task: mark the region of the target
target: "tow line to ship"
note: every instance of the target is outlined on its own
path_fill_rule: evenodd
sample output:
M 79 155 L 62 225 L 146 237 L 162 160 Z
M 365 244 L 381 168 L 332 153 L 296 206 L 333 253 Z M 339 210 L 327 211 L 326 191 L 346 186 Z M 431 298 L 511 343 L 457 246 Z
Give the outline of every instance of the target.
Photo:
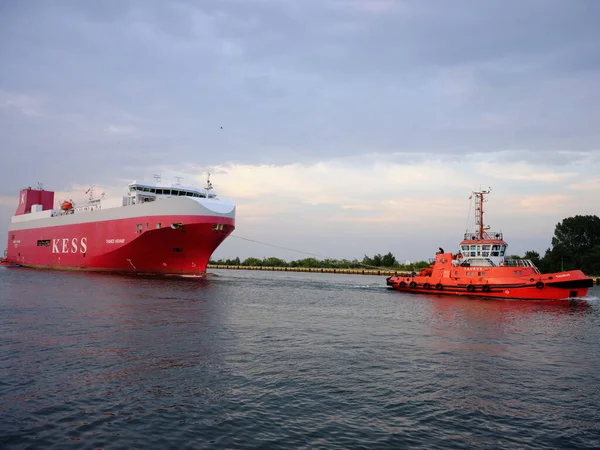
M 259 244 L 291 251 L 304 254 L 318 257 L 328 259 L 334 260 L 336 258 L 329 258 L 328 256 L 309 252 L 299 250 L 291 248 L 268 243 L 246 238 L 240 236 L 230 235 L 229 238 L 235 238 Z M 386 270 L 386 268 L 359 263 L 355 263 L 355 265 L 370 268 L 381 270 Z

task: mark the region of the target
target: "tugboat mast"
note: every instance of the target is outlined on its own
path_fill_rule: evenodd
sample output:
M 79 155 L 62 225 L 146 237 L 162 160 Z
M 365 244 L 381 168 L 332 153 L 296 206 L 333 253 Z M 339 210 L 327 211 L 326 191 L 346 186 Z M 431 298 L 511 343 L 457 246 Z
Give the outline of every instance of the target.
M 483 219 L 484 213 L 483 204 L 485 200 L 485 195 L 487 195 L 491 192 L 491 188 L 485 191 L 472 192 L 475 196 L 475 222 L 478 228 L 478 240 L 484 239 L 484 231 L 490 228 L 489 227 L 485 227 Z

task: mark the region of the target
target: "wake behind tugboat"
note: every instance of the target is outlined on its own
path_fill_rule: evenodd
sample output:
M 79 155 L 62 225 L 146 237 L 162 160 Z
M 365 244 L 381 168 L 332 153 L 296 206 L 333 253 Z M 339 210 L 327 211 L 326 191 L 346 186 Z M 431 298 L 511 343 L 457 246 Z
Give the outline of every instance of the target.
M 465 233 L 458 254 L 447 253 L 440 249 L 430 267 L 423 269 L 418 273 L 393 275 L 386 280 L 388 286 L 397 290 L 414 293 L 436 293 L 450 295 L 518 299 L 545 300 L 556 300 L 568 298 L 584 297 L 594 281 L 579 270 L 575 270 L 546 274 L 542 274 L 531 260 L 523 259 L 513 260 L 505 258 L 507 246 L 502 233 L 489 231 L 484 225 L 484 214 L 483 205 L 488 191 L 472 192 L 475 197 L 475 218 L 474 229 Z

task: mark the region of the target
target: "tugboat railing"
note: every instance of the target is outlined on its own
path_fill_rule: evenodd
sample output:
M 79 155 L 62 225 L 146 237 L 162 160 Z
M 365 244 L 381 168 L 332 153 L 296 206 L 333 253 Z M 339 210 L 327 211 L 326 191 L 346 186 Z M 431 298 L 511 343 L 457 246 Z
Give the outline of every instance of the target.
M 504 262 L 504 266 L 513 267 L 536 267 L 534 263 L 530 260 L 526 259 L 505 259 Z
M 490 240 L 503 240 L 503 233 L 499 232 L 485 231 L 483 234 L 483 239 Z M 476 232 L 468 232 L 464 234 L 464 240 L 479 240 L 479 238 Z

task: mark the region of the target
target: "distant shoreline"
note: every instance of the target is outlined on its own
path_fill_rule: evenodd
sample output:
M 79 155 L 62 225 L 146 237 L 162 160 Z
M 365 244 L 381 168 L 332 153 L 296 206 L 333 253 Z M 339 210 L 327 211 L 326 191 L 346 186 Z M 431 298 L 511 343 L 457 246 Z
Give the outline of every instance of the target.
M 209 264 L 206 269 L 220 269 L 243 270 L 281 271 L 288 272 L 302 272 L 325 273 L 351 274 L 368 275 L 384 275 L 388 276 L 399 272 L 398 270 L 388 269 L 357 269 L 335 268 L 317 268 L 295 267 L 275 267 L 255 266 L 221 265 L 213 265 Z

